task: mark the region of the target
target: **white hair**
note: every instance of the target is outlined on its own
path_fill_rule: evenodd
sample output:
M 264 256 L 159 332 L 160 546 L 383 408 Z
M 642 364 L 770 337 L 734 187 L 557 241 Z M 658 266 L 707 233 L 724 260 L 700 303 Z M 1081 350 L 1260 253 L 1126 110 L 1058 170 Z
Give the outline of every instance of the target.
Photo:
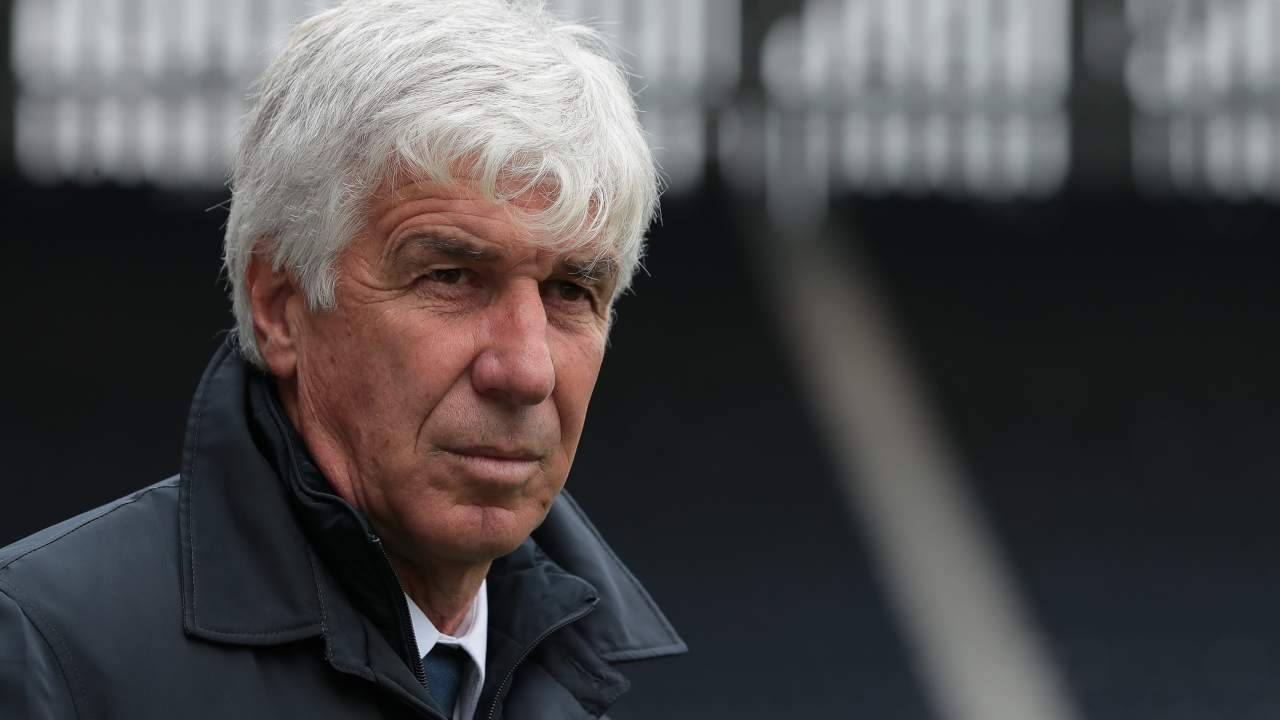
M 255 335 L 245 274 L 252 252 L 264 253 L 275 269 L 291 272 L 315 312 L 334 308 L 338 255 L 362 228 L 366 206 L 380 186 L 404 174 L 434 182 L 462 184 L 491 202 L 504 203 L 534 191 L 548 201 L 545 209 L 520 214 L 521 222 L 538 231 L 539 242 L 557 251 L 589 250 L 596 259 L 610 257 L 620 270 L 616 295 L 627 288 L 642 255 L 645 234 L 655 212 L 659 190 L 657 172 L 638 120 L 625 72 L 595 29 L 559 21 L 536 0 L 350 0 L 301 22 L 258 83 L 232 172 L 232 198 L 223 251 L 242 354 L 256 365 L 265 366 Z

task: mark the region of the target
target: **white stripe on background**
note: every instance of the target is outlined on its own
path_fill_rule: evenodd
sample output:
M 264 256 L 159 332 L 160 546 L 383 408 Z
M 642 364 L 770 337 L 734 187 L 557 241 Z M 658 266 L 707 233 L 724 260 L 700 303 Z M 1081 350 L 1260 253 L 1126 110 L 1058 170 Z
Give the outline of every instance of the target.
M 775 236 L 759 245 L 784 328 L 829 448 L 833 450 L 852 514 L 868 534 L 870 550 L 936 713 L 942 720 L 1075 720 L 1080 716 L 1067 696 L 1063 682 L 983 519 L 960 468 L 951 454 L 865 272 L 854 261 L 810 244 Z M 837 246 L 850 247 L 851 240 L 843 237 Z

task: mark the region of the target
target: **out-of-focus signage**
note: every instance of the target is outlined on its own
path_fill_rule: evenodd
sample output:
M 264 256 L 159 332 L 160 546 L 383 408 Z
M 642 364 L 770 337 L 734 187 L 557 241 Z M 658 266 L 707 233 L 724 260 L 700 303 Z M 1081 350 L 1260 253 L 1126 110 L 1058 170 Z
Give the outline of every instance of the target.
M 1243 199 L 1280 196 L 1280 72 L 1280 3 L 1275 0 L 1129 0 L 1126 6 L 1131 39 L 1125 77 L 1135 108 L 1133 123 L 1134 173 L 1140 185 L 1148 190 Z
M 215 187 L 225 181 L 247 90 L 298 18 L 335 4 L 335 0 L 15 0 L 13 7 L 13 68 L 17 83 L 15 141 L 19 168 L 34 181 L 147 182 L 163 186 Z M 740 58 L 740 0 L 557 0 L 551 5 L 564 15 L 593 22 L 623 47 L 623 61 L 633 65 L 644 121 L 673 192 L 698 184 L 705 165 L 706 115 L 727 99 L 738 81 Z
M 767 92 L 778 113 L 807 115 L 804 131 L 779 139 L 823 147 L 783 151 L 781 155 L 825 158 L 832 191 L 963 194 L 997 198 L 1047 194 L 1062 184 L 1069 158 L 1066 98 L 1070 77 L 1070 17 L 1068 0 L 809 0 L 799 15 L 775 25 L 765 44 L 762 60 Z
M 548 0 L 561 15 L 593 23 L 613 38 L 633 71 L 641 116 L 673 193 L 697 188 L 714 152 L 726 181 L 748 192 L 765 189 L 774 202 L 816 207 L 834 195 L 939 194 L 998 200 L 1046 196 L 1061 187 L 1069 172 L 1072 0 L 792 0 L 794 10 L 772 23 L 758 43 L 762 95 L 743 80 L 743 0 Z M 16 81 L 14 126 L 17 164 L 36 181 L 147 182 L 163 186 L 215 187 L 224 181 L 247 89 L 297 19 L 336 0 L 12 0 L 12 69 Z M 1104 34 L 1115 41 L 1115 58 L 1099 68 L 1132 98 L 1132 170 L 1138 185 L 1147 190 L 1235 198 L 1280 198 L 1280 0 L 1127 0 L 1114 6 L 1075 0 L 1087 16 L 1115 16 Z M 1095 29 L 1086 22 L 1085 50 Z M 1088 140 L 1088 128 L 1076 128 L 1075 136 Z

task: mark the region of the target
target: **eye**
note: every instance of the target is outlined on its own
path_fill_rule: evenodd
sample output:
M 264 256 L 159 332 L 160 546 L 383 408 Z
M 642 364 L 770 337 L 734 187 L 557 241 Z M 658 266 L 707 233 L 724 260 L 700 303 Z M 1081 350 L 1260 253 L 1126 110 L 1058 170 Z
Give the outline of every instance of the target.
M 481 278 L 474 269 L 463 267 L 440 267 L 426 270 L 416 278 L 413 284 L 414 291 L 425 298 L 440 301 L 459 302 L 469 298 L 474 299 L 478 297 L 477 293 L 483 289 Z
M 462 268 L 441 268 L 433 270 L 424 276 L 432 282 L 437 282 L 441 284 L 457 284 L 462 282 Z
M 445 285 L 455 285 L 461 282 L 465 279 L 467 271 L 463 268 L 439 268 L 427 272 L 423 277 L 424 280 Z
M 565 281 L 561 281 L 553 283 L 552 291 L 558 299 L 569 302 L 590 301 L 593 299 L 590 291 L 586 288 L 576 283 Z

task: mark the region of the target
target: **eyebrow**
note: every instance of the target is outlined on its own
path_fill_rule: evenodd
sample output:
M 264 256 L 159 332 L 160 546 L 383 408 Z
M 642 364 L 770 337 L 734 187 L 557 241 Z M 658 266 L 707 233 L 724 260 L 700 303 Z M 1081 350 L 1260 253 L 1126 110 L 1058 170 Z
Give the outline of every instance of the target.
M 616 279 L 619 273 L 617 262 L 607 257 L 584 262 L 567 259 L 561 261 L 559 265 L 566 274 L 583 281 L 596 284 L 603 284 L 610 280 Z
M 390 253 L 393 262 L 398 262 L 409 248 L 418 248 L 448 257 L 482 263 L 493 263 L 502 258 L 499 254 L 469 241 L 429 234 L 421 233 L 407 236 L 396 244 Z M 563 258 L 557 265 L 562 272 L 587 283 L 602 285 L 617 278 L 619 274 L 619 266 L 614 259 L 607 257 L 584 261 Z
M 400 241 L 392 251 L 392 259 L 398 261 L 409 248 L 416 247 L 448 257 L 478 262 L 495 262 L 498 258 L 497 254 L 473 243 L 467 241 L 427 234 L 413 234 Z

